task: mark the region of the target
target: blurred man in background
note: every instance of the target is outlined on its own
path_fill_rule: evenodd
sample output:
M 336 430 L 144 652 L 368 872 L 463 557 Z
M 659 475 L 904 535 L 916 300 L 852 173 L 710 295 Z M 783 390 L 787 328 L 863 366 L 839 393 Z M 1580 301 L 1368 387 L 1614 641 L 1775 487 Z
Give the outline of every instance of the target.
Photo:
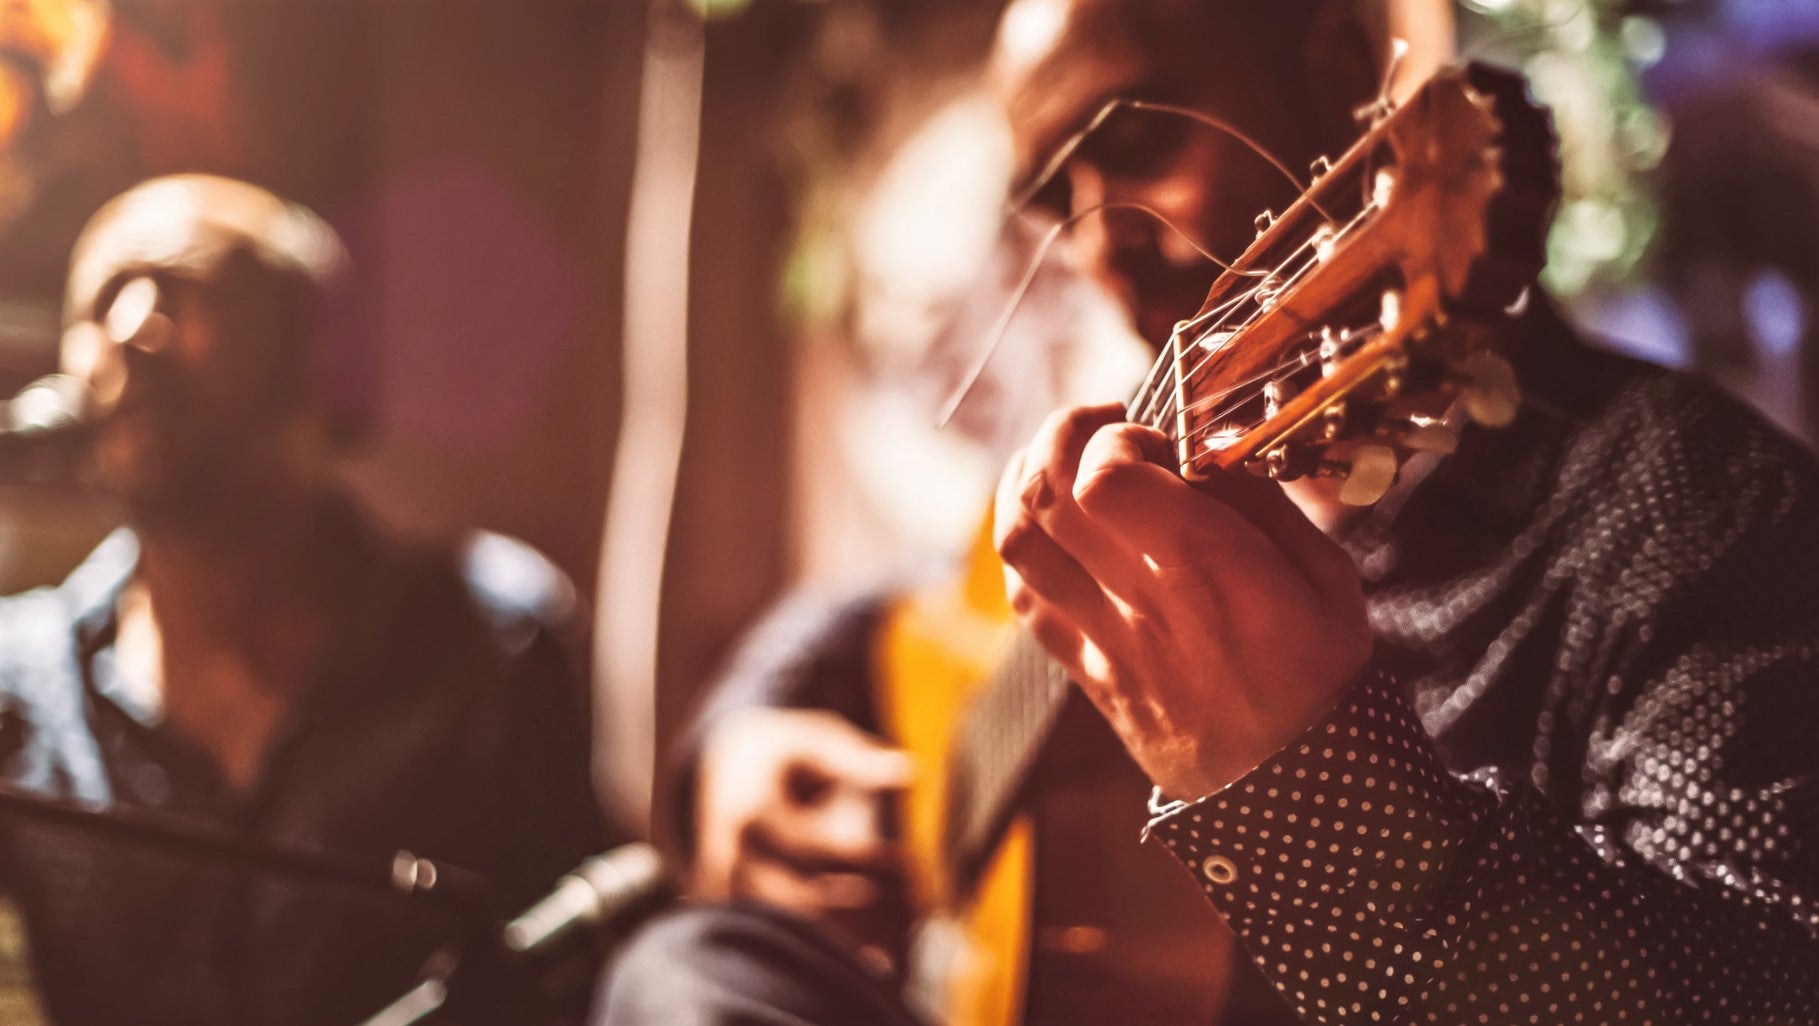
M 505 910 L 525 905 L 605 839 L 589 779 L 588 716 L 567 632 L 575 598 L 563 576 L 529 548 L 500 536 L 477 534 L 450 548 L 390 542 L 334 483 L 333 457 L 355 431 L 327 389 L 320 338 L 345 327 L 330 312 L 349 285 L 345 254 L 335 234 L 313 214 L 243 182 L 190 174 L 146 182 L 112 201 L 91 220 L 72 254 L 61 364 L 93 394 L 94 459 L 128 519 L 63 585 L 0 602 L 0 693 L 12 728 L 0 767 L 10 787 L 110 808 L 140 808 L 229 827 L 278 846 L 360 855 L 379 866 L 400 850 L 486 874 Z M 359 1023 L 412 985 L 430 953 L 471 927 L 363 894 L 307 884 L 171 850 L 148 850 L 59 828 L 0 820 L 0 878 L 22 906 L 44 1007 L 61 1026 L 123 1023 Z
M 1034 632 L 1100 703 L 1141 766 L 1177 802 L 1157 808 L 1153 829 L 1199 880 L 1280 997 L 1234 1021 L 1669 1021 L 1700 1005 L 1741 1021 L 1819 1022 L 1814 823 L 1813 697 L 1819 479 L 1808 454 L 1705 385 L 1587 349 L 1537 300 L 1512 347 L 1528 404 L 1507 432 L 1467 431 L 1455 456 L 1409 481 L 1373 516 L 1347 512 L 1317 485 L 1282 493 L 1246 480 L 1197 492 L 1147 462 L 1153 441 L 1108 407 L 1054 417 L 1007 474 L 995 521 L 1013 600 Z M 710 706 L 680 798 L 706 891 L 781 909 L 702 910 L 668 920 L 621 963 L 606 1005 L 606 1022 L 907 1022 L 889 975 L 850 957 L 853 915 L 882 899 L 895 855 L 874 800 L 900 786 L 909 769 L 871 729 L 873 603 L 790 614 L 764 627 Z M 1026 179 L 1112 96 L 1176 102 L 1230 120 L 1293 168 L 1345 149 L 1385 76 L 1382 5 L 1018 0 L 1004 21 L 996 68 Z M 1111 201 L 1146 204 L 1212 252 L 1232 257 L 1253 237 L 1252 217 L 1289 199 L 1278 174 L 1229 136 L 1150 114 L 1107 121 L 1037 199 L 1061 217 Z M 1154 343 L 1199 307 L 1212 273 L 1169 227 L 1122 214 L 1082 223 L 1077 251 Z M 1325 718 L 1324 744 L 1292 744 Z M 1500 787 L 1462 776 L 1503 770 Z M 1137 608 L 1136 624 L 1107 611 Z

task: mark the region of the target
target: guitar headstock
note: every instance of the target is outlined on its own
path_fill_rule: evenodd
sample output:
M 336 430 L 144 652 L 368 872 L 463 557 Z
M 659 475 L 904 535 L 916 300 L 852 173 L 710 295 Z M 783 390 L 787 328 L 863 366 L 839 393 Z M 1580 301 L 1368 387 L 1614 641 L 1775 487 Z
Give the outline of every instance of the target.
M 1149 384 L 1132 405 L 1132 417 L 1163 430 L 1176 442 L 1180 473 L 1191 479 L 1217 469 L 1243 468 L 1284 479 L 1316 474 L 1346 477 L 1340 497 L 1357 505 L 1373 502 L 1389 488 L 1403 455 L 1420 450 L 1449 450 L 1456 439 L 1443 418 L 1459 410 L 1476 422 L 1498 427 L 1514 418 L 1518 401 L 1514 373 L 1492 345 L 1496 326 L 1522 304 L 1543 264 L 1545 232 L 1559 193 L 1557 150 L 1548 114 L 1528 101 L 1524 80 L 1512 73 L 1477 64 L 1441 70 L 1400 107 L 1382 114 L 1339 160 L 1316 162 L 1312 185 L 1280 216 L 1260 216 L 1258 239 L 1214 285 L 1198 315 L 1179 324 Z

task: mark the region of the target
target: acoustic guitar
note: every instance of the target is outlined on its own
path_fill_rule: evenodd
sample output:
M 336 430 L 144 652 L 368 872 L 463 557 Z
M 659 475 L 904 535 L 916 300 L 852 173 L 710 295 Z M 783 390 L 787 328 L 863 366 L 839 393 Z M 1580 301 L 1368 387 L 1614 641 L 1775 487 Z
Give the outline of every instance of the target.
M 1441 70 L 1399 107 L 1379 106 L 1360 139 L 1336 160 L 1315 162 L 1310 185 L 1281 216 L 1263 215 L 1254 244 L 1213 284 L 1202 309 L 1179 325 L 1129 408 L 1129 417 L 1167 433 L 1185 479 L 1236 469 L 1286 480 L 1308 475 L 1338 477 L 1343 501 L 1370 505 L 1391 487 L 1404 457 L 1419 451 L 1450 451 L 1463 419 L 1494 428 L 1515 418 L 1518 402 L 1514 372 L 1494 348 L 1543 265 L 1545 231 L 1559 195 L 1557 151 L 1550 121 L 1513 73 L 1475 64 Z M 950 1025 L 1239 1023 L 1247 1013 L 1229 1006 L 1234 939 L 1189 879 L 1152 845 L 1138 845 L 1147 786 L 1061 672 L 1015 627 L 987 530 L 956 583 L 914 595 L 890 610 L 875 647 L 877 702 L 885 728 L 924 768 L 902 811 L 912 900 L 920 921 L 908 960 L 911 1004 Z

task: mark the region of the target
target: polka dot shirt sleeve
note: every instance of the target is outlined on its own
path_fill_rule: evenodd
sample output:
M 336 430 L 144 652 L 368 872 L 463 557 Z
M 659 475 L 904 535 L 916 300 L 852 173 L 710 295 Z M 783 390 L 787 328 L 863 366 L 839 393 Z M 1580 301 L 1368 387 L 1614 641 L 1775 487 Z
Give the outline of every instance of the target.
M 1565 822 L 1526 788 L 1508 787 L 1491 772 L 1459 777 L 1445 770 L 1430 740 L 1394 682 L 1374 673 L 1298 741 L 1216 795 L 1161 810 L 1148 831 L 1185 863 L 1285 1000 L 1309 1023 L 1819 1023 L 1819 953 L 1809 893 L 1737 885 L 1734 866 L 1665 866 L 1597 829 Z

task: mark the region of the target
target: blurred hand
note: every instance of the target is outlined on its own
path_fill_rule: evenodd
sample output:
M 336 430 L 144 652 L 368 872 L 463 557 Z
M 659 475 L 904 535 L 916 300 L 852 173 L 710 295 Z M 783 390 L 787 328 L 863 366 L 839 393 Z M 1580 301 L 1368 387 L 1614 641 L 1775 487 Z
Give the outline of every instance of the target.
M 1274 483 L 1238 472 L 1191 486 L 1173 474 L 1173 449 L 1160 433 L 1124 421 L 1119 407 L 1091 407 L 1053 414 L 1001 481 L 995 511 L 995 541 L 1005 564 L 1008 597 L 1031 632 L 1073 675 L 1114 727 L 1140 766 L 1171 797 L 1191 800 L 1218 790 L 1267 759 L 1327 712 L 1365 667 L 1372 641 L 1357 571 L 1349 557 L 1306 518 Z
M 830 712 L 812 710 L 750 709 L 733 715 L 712 730 L 705 741 L 698 783 L 696 889 L 704 898 L 758 900 L 836 928 L 857 943 L 895 951 L 904 922 L 900 904 L 901 855 L 886 833 L 887 798 L 909 784 L 913 770 L 908 756 Z

